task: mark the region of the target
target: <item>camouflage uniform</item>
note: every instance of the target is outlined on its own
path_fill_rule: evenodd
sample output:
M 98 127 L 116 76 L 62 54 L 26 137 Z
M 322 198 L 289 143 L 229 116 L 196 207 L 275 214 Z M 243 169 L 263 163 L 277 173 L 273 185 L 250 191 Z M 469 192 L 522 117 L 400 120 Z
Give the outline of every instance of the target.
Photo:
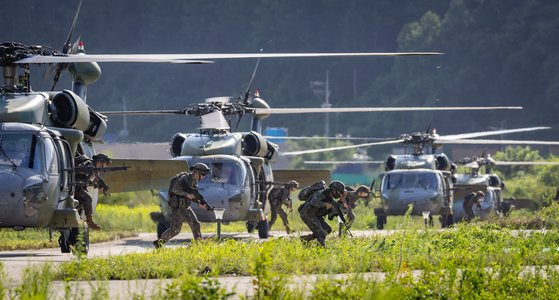
M 347 204 L 347 208 L 342 208 L 342 212 L 347 215 L 347 222 L 348 220 L 347 226 L 350 227 L 354 221 L 356 217 L 356 216 L 353 211 L 353 209 L 355 209 L 357 205 L 357 200 L 360 198 L 355 190 L 351 189 L 352 190 L 347 190 L 343 199 L 344 200 L 340 202 L 344 202 Z
M 463 208 L 465 212 L 465 220 L 469 222 L 476 217 L 473 211 L 473 206 L 476 205 L 479 207 L 481 207 L 480 201 L 481 203 L 482 198 L 478 197 L 477 192 L 473 192 L 469 194 L 464 198 L 463 207 Z
M 91 169 L 95 167 L 93 160 L 82 155 L 75 158 L 76 165 L 75 178 L 76 184 L 74 193 L 74 197 L 79 203 L 77 207 L 79 211 L 83 210 L 89 227 L 93 229 L 100 229 L 100 226 L 94 223 L 92 219 L 93 210 L 92 205 L 93 200 L 87 189 L 88 185 L 97 188 L 97 182 L 100 177 L 99 173 Z
M 325 241 L 326 235 L 332 232 L 332 229 L 329 224 L 325 221 L 325 217 L 328 213 L 325 203 L 334 201 L 330 189 L 324 189 L 324 190 L 315 192 L 299 209 L 299 212 L 303 221 L 308 227 L 312 231 L 312 235 L 301 238 L 309 241 L 316 238 L 319 243 L 323 246 L 325 245 Z
M 192 201 L 199 203 L 200 199 L 188 199 L 187 195 L 193 193 L 197 188 L 197 184 L 198 180 L 196 180 L 192 177 L 193 173 L 184 172 L 180 177 L 176 183 L 171 187 L 169 195 L 169 205 L 171 209 L 170 218 L 171 216 L 170 227 L 164 232 L 163 232 L 160 239 L 165 243 L 180 233 L 183 222 L 187 222 L 191 229 L 194 237 L 194 239 L 200 239 L 202 236 L 200 227 L 200 223 L 190 206 Z
M 292 232 L 291 228 L 289 226 L 288 217 L 287 213 L 283 210 L 282 205 L 286 205 L 290 211 L 292 206 L 292 201 L 290 197 L 290 190 L 288 186 L 283 186 L 281 187 L 274 187 L 270 192 L 268 197 L 271 209 L 271 218 L 269 222 L 269 226 L 270 230 L 275 222 L 279 213 L 279 217 L 280 216 L 288 234 Z

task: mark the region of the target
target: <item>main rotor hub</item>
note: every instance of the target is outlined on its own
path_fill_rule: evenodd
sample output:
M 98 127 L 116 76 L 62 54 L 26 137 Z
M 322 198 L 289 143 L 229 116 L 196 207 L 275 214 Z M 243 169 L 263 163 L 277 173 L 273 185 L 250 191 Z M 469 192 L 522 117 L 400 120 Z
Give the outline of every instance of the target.
M 8 42 L 4 43 L 0 43 L 0 65 L 11 65 L 15 62 L 22 59 L 32 55 L 53 56 L 64 56 L 64 54 L 50 47 L 38 45 L 33 45 L 29 46 L 21 43 L 13 42 Z

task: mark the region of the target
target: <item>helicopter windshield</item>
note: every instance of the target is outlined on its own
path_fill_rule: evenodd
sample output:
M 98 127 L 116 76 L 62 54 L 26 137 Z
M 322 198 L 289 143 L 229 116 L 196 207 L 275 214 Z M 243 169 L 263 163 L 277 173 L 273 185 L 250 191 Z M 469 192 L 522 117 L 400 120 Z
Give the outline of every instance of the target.
M 211 166 L 211 171 L 210 176 L 207 176 L 211 182 L 224 183 L 222 184 L 239 185 L 240 183 L 239 168 L 237 163 L 233 162 L 214 162 Z
M 20 134 L 11 133 L 9 134 L 4 134 L 0 135 L 1 146 L 5 154 L 0 154 L 0 165 L 12 165 L 12 161 L 17 167 L 31 168 L 40 171 L 42 164 L 40 147 L 37 147 L 36 137 L 32 134 L 18 133 Z
M 436 174 L 431 172 L 408 172 L 404 173 L 397 173 L 385 174 L 384 185 L 385 190 L 399 189 L 422 188 L 428 190 L 437 190 L 438 186 L 438 182 Z

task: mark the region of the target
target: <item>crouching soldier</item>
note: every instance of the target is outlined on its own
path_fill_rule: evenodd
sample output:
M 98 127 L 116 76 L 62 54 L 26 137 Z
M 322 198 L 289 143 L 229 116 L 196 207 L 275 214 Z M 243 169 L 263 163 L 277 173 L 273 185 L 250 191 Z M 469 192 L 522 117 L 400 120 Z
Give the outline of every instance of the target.
M 356 208 L 358 199 L 363 199 L 367 201 L 371 194 L 370 190 L 367 186 L 361 185 L 356 190 L 351 187 L 345 187 L 346 192 L 340 197 L 340 201 L 343 205 L 344 209 L 342 209 L 342 212 L 347 215 L 348 222 L 346 227 L 351 227 L 356 217 L 353 211 Z
M 281 218 L 286 230 L 287 234 L 290 234 L 292 231 L 289 226 L 288 217 L 287 213 L 283 210 L 282 205 L 285 205 L 290 213 L 292 210 L 292 200 L 289 193 L 293 192 L 299 185 L 298 181 L 290 180 L 287 185 L 279 187 L 273 187 L 268 196 L 269 201 L 271 209 L 271 218 L 269 222 L 270 231 L 277 218 L 278 214 Z
M 77 208 L 80 213 L 83 210 L 89 228 L 95 230 L 101 229 L 101 226 L 95 223 L 92 218 L 93 211 L 91 194 L 90 196 L 86 188 L 90 186 L 98 189 L 107 195 L 109 187 L 108 187 L 101 177 L 97 169 L 98 168 L 104 168 L 109 166 L 111 162 L 110 158 L 106 155 L 101 153 L 95 155 L 90 159 L 83 155 L 81 155 L 75 158 L 75 176 L 76 186 L 74 194 L 74 197 L 79 203 Z
M 476 217 L 473 211 L 473 206 L 476 205 L 480 208 L 481 208 L 481 202 L 484 198 L 485 196 L 482 190 L 477 192 L 473 192 L 469 194 L 464 198 L 463 207 L 466 217 L 465 215 L 465 219 L 468 223 L 469 222 Z
M 202 236 L 199 222 L 191 207 L 191 202 L 196 202 L 199 207 L 211 210 L 197 189 L 197 184 L 209 171 L 208 165 L 201 163 L 195 163 L 190 169 L 191 172 L 183 172 L 176 175 L 171 181 L 169 189 L 169 205 L 171 209 L 171 214 L 170 226 L 166 231 L 161 234 L 161 238 L 153 242 L 154 246 L 157 248 L 161 247 L 172 238 L 179 234 L 183 223 L 187 222 L 192 231 L 194 239 L 201 239 Z
M 311 235 L 300 237 L 306 241 L 310 241 L 316 238 L 320 245 L 325 246 L 325 241 L 326 235 L 332 232 L 332 228 L 330 226 L 325 220 L 325 216 L 328 215 L 328 211 L 333 208 L 333 202 L 341 196 L 345 191 L 345 185 L 339 181 L 334 181 L 325 189 L 314 192 L 299 210 L 299 212 L 304 223 L 308 226 L 312 233 Z

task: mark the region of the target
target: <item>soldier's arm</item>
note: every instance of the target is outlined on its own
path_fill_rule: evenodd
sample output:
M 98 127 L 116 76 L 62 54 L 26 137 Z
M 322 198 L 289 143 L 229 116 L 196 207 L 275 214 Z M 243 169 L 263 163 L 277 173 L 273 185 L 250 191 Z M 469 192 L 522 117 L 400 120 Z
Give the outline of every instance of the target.
M 172 193 L 180 197 L 187 197 L 188 194 L 192 194 L 190 190 L 189 188 L 188 190 L 187 179 L 186 181 L 187 176 L 185 175 L 180 178 L 172 188 Z
M 327 206 L 323 200 L 324 196 L 323 198 L 322 194 L 317 194 L 319 195 L 313 195 L 309 201 L 310 201 L 310 205 L 317 208 L 323 208 Z

